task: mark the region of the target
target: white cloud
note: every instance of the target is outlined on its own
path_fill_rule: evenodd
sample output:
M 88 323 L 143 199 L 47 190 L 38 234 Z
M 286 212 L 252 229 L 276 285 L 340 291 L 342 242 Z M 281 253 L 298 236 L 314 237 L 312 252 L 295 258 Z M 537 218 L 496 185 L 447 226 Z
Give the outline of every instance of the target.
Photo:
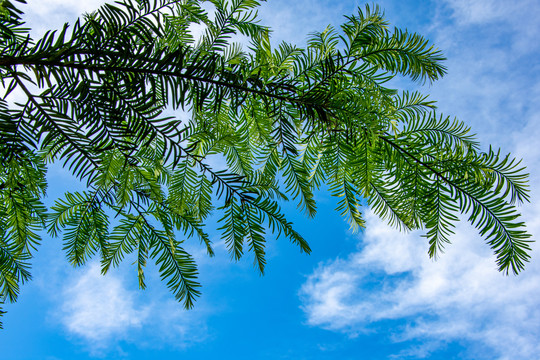
M 54 314 L 55 319 L 62 324 L 70 336 L 81 341 L 90 353 L 96 355 L 105 355 L 111 351 L 121 353 L 121 342 L 134 343 L 140 348 L 159 348 L 164 346 L 176 348 L 183 348 L 205 340 L 208 336 L 206 321 L 208 313 L 203 304 L 199 303 L 197 309 L 188 311 L 183 309 L 182 305 L 172 299 L 172 295 L 163 288 L 144 291 L 134 289 L 123 272 L 130 269 L 111 270 L 106 276 L 101 276 L 99 263 L 94 262 L 81 272 L 74 275 L 63 285 L 61 297 Z M 161 285 L 155 273 L 149 269 L 147 273 L 147 282 L 150 288 L 155 284 Z
M 90 13 L 106 2 L 105 0 L 91 0 L 77 1 L 55 0 L 30 0 L 27 5 L 19 6 L 25 13 L 23 18 L 32 30 L 32 35 L 36 38 L 42 35 L 46 31 L 52 29 L 52 30 L 60 28 L 64 23 L 68 22 L 71 24 L 79 17 L 86 13 Z
M 267 3 L 263 3 L 259 10 L 261 20 L 261 24 L 270 26 L 272 30 L 272 38 L 275 47 L 283 41 L 300 46 L 305 46 L 306 41 L 310 33 L 323 31 L 329 25 L 338 26 L 346 21 L 342 15 L 349 15 L 355 13 L 357 4 L 353 2 L 331 2 L 328 6 L 325 4 L 316 4 L 311 0 L 297 0 L 293 1 L 283 0 L 274 0 Z
M 130 328 L 140 328 L 143 322 L 147 321 L 149 308 L 135 305 L 136 294 L 132 291 L 127 290 L 122 279 L 116 275 L 110 274 L 104 277 L 100 273 L 100 268 L 99 264 L 94 263 L 80 276 L 67 285 L 64 291 L 64 302 L 62 306 L 62 321 L 69 332 L 94 342 L 99 343 L 106 341 L 112 337 L 122 337 Z
M 362 249 L 345 259 L 339 259 L 319 267 L 308 279 L 300 291 L 309 324 L 354 335 L 364 332 L 373 331 L 381 320 L 403 320 L 409 325 L 394 335 L 395 342 L 413 339 L 425 341 L 432 347 L 434 342 L 447 341 L 470 341 L 472 350 L 477 346 L 491 350 L 500 358 L 529 359 L 540 350 L 538 340 L 540 336 L 540 263 L 536 260 L 530 263 L 526 271 L 517 277 L 504 277 L 495 270 L 494 258 L 488 248 L 468 226 L 460 225 L 453 242 L 437 262 L 427 258 L 425 240 L 416 233 L 405 235 L 391 229 L 372 214 L 367 217 L 367 229 L 362 244 Z M 540 224 L 529 219 L 536 234 Z
M 518 2 L 510 2 L 503 0 L 444 0 L 454 12 L 454 16 L 459 24 L 479 24 L 497 21 L 500 22 L 517 24 L 515 16 L 519 14 L 528 18 L 537 11 L 537 3 L 533 0 L 522 0 Z
M 507 2 L 499 0 L 475 0 L 471 1 L 461 0 L 446 0 L 449 6 L 454 10 L 456 19 L 462 23 L 482 23 L 499 19 L 501 19 L 511 14 L 511 10 L 515 8 Z
M 539 75 L 538 67 L 534 66 L 540 47 L 540 43 L 536 40 L 540 34 L 540 27 L 536 20 L 540 15 L 540 5 L 526 7 L 524 2 L 517 2 L 510 13 L 515 15 L 501 20 L 478 24 L 449 22 L 447 18 L 439 17 L 432 22 L 431 29 L 433 42 L 442 49 L 448 59 L 445 63 L 448 68 L 448 73 L 442 80 L 435 83 L 428 91 L 432 93 L 432 98 L 439 101 L 438 105 L 445 114 L 457 116 L 473 126 L 473 131 L 481 134 L 484 142 L 504 147 L 507 151 L 515 145 L 511 141 L 511 134 L 518 134 L 526 123 L 534 120 L 528 112 L 529 107 L 540 99 L 540 93 L 537 79 Z
M 436 24 L 440 32 L 452 36 L 456 29 L 466 28 L 475 32 L 489 43 L 496 43 L 509 48 L 518 53 L 525 53 L 537 50 L 540 45 L 537 40 L 540 33 L 540 27 L 538 21 L 540 14 L 540 8 L 537 0 L 524 0 L 512 2 L 501 0 L 444 0 L 441 4 L 446 4 L 452 14 L 454 21 L 451 27 L 440 27 L 440 24 Z

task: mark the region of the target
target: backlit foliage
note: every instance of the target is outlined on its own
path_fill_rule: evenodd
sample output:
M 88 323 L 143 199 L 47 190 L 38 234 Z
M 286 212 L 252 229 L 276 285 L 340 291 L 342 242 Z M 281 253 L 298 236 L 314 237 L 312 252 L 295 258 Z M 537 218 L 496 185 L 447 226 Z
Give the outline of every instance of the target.
M 514 205 L 528 200 L 527 177 L 519 162 L 495 149 L 483 152 L 465 124 L 436 113 L 434 103 L 421 93 L 399 92 L 384 85 L 397 74 L 423 83 L 439 79 L 445 72 L 442 53 L 421 36 L 389 27 L 378 7 L 361 9 L 338 29 L 331 27 L 310 35 L 305 49 L 284 43 L 272 48 L 269 29 L 257 23 L 257 0 L 123 0 L 102 7 L 73 24 L 33 40 L 24 27 L 18 7 L 24 0 L 2 1 L 0 19 L 0 74 L 5 94 L 0 101 L 0 301 L 16 301 L 20 284 L 30 279 L 30 262 L 44 228 L 51 236 L 62 236 L 66 257 L 75 267 L 86 263 L 92 256 L 100 256 L 103 274 L 129 256 L 134 256 L 140 287 L 145 288 L 144 269 L 151 260 L 177 299 L 190 309 L 200 292 L 197 265 L 185 248 L 186 241 L 199 241 L 211 257 L 214 251 L 204 223 L 212 213 L 219 219 L 221 238 L 235 261 L 250 252 L 260 273 L 265 269 L 265 244 L 268 236 L 287 238 L 308 254 L 311 248 L 280 210 L 281 201 L 296 201 L 301 212 L 313 217 L 317 210 L 313 192 L 324 186 L 337 200 L 337 209 L 355 229 L 364 226 L 363 207 L 369 206 L 379 216 L 400 229 L 425 229 L 430 256 L 436 256 L 449 241 L 461 213 L 467 217 L 495 252 L 500 271 L 518 273 L 529 258 L 529 237 Z M 43 204 L 47 165 L 58 162 L 86 184 L 86 191 L 69 191 L 48 210 Z M 238 34 L 251 41 L 247 49 L 233 41 Z M 192 29 L 203 29 L 203 35 L 193 34 Z

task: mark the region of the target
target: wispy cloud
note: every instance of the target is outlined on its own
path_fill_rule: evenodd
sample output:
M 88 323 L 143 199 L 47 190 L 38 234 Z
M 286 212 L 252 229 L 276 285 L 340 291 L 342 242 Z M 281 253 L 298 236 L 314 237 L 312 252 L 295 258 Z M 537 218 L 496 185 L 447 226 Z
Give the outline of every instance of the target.
M 488 248 L 468 226 L 460 226 L 453 243 L 437 262 L 427 259 L 425 240 L 416 233 L 404 235 L 390 228 L 371 214 L 367 219 L 367 230 L 364 237 L 361 250 L 347 258 L 320 265 L 303 286 L 300 292 L 309 324 L 354 335 L 377 330 L 380 321 L 395 320 L 398 330 L 393 335 L 393 340 L 402 341 L 414 339 L 423 341 L 430 346 L 456 340 L 469 342 L 472 348 L 481 347 L 494 352 L 487 357 L 495 355 L 501 358 L 528 359 L 540 351 L 539 340 L 540 334 L 540 262 L 535 259 L 519 277 L 504 277 L 495 270 L 494 258 Z M 537 233 L 540 223 L 529 222 Z
M 532 21 L 539 10 L 535 0 L 522 0 L 518 2 L 510 2 L 503 0 L 443 0 L 453 10 L 455 19 L 460 25 L 467 24 L 483 24 L 495 22 L 502 24 L 510 24 L 524 30 L 523 23 L 517 20 L 515 16 L 520 16 L 520 20 Z M 535 31 L 534 25 L 532 28 L 525 29 L 527 31 Z
M 120 342 L 136 343 L 139 348 L 159 348 L 165 346 L 177 348 L 184 348 L 204 340 L 208 337 L 204 305 L 193 311 L 185 311 L 179 303 L 173 300 L 171 295 L 158 289 L 152 289 L 152 294 L 131 288 L 122 271 L 111 271 L 105 276 L 100 275 L 100 267 L 98 263 L 93 263 L 65 283 L 63 287 L 61 301 L 55 311 L 55 317 L 64 327 L 70 336 L 83 342 L 88 351 L 93 354 L 103 355 L 111 351 L 119 351 Z
M 85 13 L 89 13 L 96 10 L 100 6 L 107 2 L 106 0 L 89 0 L 79 1 L 53 0 L 42 1 L 36 0 L 30 0 L 27 5 L 19 6 L 25 12 L 24 21 L 29 24 L 32 30 L 32 35 L 36 38 L 42 36 L 45 31 L 57 29 L 67 22 L 73 24 L 74 21 Z
M 344 15 L 351 15 L 355 13 L 357 5 L 355 2 L 332 2 L 320 1 L 315 5 L 312 0 L 298 0 L 294 1 L 282 0 L 272 0 L 267 3 L 263 3 L 259 10 L 262 25 L 271 25 L 272 31 L 272 39 L 276 45 L 283 41 L 294 44 L 298 46 L 304 46 L 310 33 L 323 31 L 328 25 L 338 26 L 345 22 Z
M 62 321 L 69 332 L 95 342 L 103 342 L 112 337 L 121 337 L 132 328 L 139 328 L 148 319 L 149 307 L 135 305 L 136 293 L 125 288 L 124 281 L 118 276 L 112 274 L 106 277 L 101 276 L 99 264 L 92 264 L 87 270 L 64 289 L 62 309 Z

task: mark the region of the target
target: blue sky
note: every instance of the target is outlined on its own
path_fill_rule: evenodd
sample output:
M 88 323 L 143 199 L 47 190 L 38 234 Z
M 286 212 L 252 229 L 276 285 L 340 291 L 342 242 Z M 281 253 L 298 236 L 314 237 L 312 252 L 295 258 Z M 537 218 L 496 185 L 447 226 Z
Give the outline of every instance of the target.
M 203 359 L 533 359 L 540 353 L 540 267 L 537 244 L 533 245 L 532 261 L 521 275 L 506 277 L 497 272 L 493 255 L 471 226 L 461 223 L 448 251 L 435 262 L 428 258 L 426 241 L 416 232 L 401 235 L 368 213 L 366 231 L 355 235 L 333 209 L 336 202 L 323 192 L 317 194 L 319 213 L 314 220 L 305 219 L 292 204 L 286 211 L 314 250 L 308 257 L 284 239 L 268 241 L 268 265 L 265 277 L 258 276 L 250 257 L 233 264 L 218 238 L 214 238 L 217 256 L 209 260 L 195 242 L 191 250 L 199 261 L 203 293 L 194 310 L 184 312 L 150 268 L 147 291 L 137 290 L 136 271 L 128 262 L 103 278 L 94 262 L 77 269 L 70 268 L 61 251 L 60 239 L 45 239 L 33 263 L 34 280 L 23 287 L 19 302 L 5 306 L 4 330 L 0 332 L 0 345 L 4 359 L 175 359 L 180 358 Z M 449 73 L 445 78 L 421 91 L 432 95 L 442 112 L 467 121 L 485 145 L 490 143 L 523 158 L 531 174 L 532 202 L 521 209 L 530 231 L 536 239 L 539 232 L 540 136 L 540 22 L 540 3 L 535 0 L 508 1 L 492 0 L 379 1 L 392 25 L 424 34 L 446 54 Z M 274 28 L 274 39 L 302 44 L 307 34 L 331 24 L 340 25 L 344 15 L 351 14 L 364 3 L 357 1 L 270 0 L 259 10 L 264 23 Z M 31 0 L 26 8 L 28 23 L 39 32 L 95 8 L 101 1 Z M 60 168 L 51 169 L 49 199 L 59 196 L 64 189 L 81 187 Z M 398 80 L 396 86 L 415 87 L 407 81 Z

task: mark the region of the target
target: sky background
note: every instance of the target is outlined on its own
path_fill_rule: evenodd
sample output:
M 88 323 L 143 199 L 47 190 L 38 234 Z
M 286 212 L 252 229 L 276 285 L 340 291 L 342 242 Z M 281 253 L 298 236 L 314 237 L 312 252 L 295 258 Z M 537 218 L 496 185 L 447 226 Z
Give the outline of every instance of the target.
M 507 277 L 498 272 L 490 249 L 467 223 L 461 223 L 446 253 L 434 262 L 427 257 L 427 241 L 417 232 L 402 234 L 390 228 L 368 212 L 365 232 L 352 235 L 345 221 L 333 210 L 336 201 L 323 192 L 317 194 L 319 213 L 313 221 L 303 217 L 292 203 L 285 211 L 314 249 L 310 257 L 300 253 L 297 247 L 282 239 L 268 242 L 268 264 L 265 277 L 256 274 L 251 256 L 232 264 L 219 238 L 214 238 L 216 257 L 209 259 L 195 242 L 191 250 L 198 260 L 203 293 L 194 310 L 184 312 L 150 266 L 146 292 L 137 289 L 136 269 L 127 262 L 103 278 L 95 261 L 75 270 L 69 266 L 61 250 L 61 240 L 45 237 L 33 265 L 34 280 L 23 286 L 18 303 L 5 305 L 4 328 L 0 333 L 2 359 L 181 359 L 418 359 L 535 359 L 540 352 L 540 264 L 537 244 L 533 244 L 532 260 L 521 275 Z M 540 232 L 539 173 L 540 103 L 540 4 L 537 0 L 506 1 L 497 0 L 389 1 L 378 1 L 391 25 L 427 36 L 447 57 L 448 76 L 421 89 L 437 101 L 440 112 L 458 117 L 471 125 L 484 145 L 492 144 L 523 159 L 531 174 L 532 202 L 522 207 L 523 217 L 536 240 Z M 308 33 L 343 23 L 343 15 L 354 14 L 361 1 L 270 0 L 260 8 L 261 22 L 273 28 L 275 42 L 283 40 L 302 45 Z M 102 1 L 28 0 L 26 19 L 36 34 L 76 18 L 80 13 L 93 10 Z M 63 169 L 53 168 L 49 173 L 49 204 L 65 190 L 81 188 Z M 394 83 L 403 88 L 417 87 L 404 79 Z M 209 230 L 217 227 L 210 221 Z

